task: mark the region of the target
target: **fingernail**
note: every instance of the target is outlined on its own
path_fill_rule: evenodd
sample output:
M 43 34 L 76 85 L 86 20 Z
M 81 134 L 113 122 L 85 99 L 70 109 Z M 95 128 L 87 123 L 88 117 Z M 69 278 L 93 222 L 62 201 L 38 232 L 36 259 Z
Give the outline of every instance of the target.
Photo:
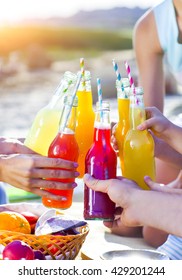
M 80 173 L 76 171 L 75 173 L 74 171 L 74 176 L 77 177 L 81 174 Z
M 142 130 L 143 128 L 143 126 L 142 125 L 138 125 L 137 128 L 138 130 Z
M 74 189 L 77 185 L 77 183 L 75 182 L 74 183 L 73 181 L 72 186 Z
M 144 180 L 146 181 L 150 181 L 152 179 L 148 176 L 144 176 Z
M 77 168 L 78 167 L 78 163 L 76 162 L 74 162 L 74 167 Z
M 91 177 L 91 175 L 87 173 L 84 175 L 84 179 L 87 180 L 89 180 Z

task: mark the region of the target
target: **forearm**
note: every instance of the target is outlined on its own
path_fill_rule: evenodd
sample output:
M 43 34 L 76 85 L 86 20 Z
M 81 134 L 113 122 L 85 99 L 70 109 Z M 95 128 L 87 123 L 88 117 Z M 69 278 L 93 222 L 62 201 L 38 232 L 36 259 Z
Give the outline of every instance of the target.
M 163 140 L 165 141 L 172 147 L 180 153 L 182 154 L 182 147 L 181 143 L 182 139 L 182 127 L 180 127 L 172 123 L 171 122 L 169 129 L 165 131 L 165 132 L 162 136 Z
M 140 194 L 136 196 L 135 206 L 137 210 L 135 214 L 137 219 L 141 225 L 145 225 L 159 229 L 167 232 L 168 233 L 178 235 L 182 237 L 182 226 L 181 222 L 182 216 L 182 194 L 176 194 L 159 192 L 153 191 L 141 191 Z
M 182 154 L 177 151 L 174 149 L 169 145 L 165 142 L 163 141 L 158 142 L 159 145 L 157 149 L 158 151 L 156 156 L 157 158 L 166 162 L 170 164 L 171 166 L 171 167 L 179 169 L 180 168 L 182 168 Z

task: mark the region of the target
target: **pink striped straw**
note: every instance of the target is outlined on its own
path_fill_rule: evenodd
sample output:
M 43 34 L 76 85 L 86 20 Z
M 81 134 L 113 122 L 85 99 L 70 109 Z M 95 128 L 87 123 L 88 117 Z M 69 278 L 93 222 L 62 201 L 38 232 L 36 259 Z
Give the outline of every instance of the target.
M 126 70 L 129 80 L 131 88 L 133 93 L 135 93 L 135 88 L 134 81 L 131 75 L 131 71 L 129 66 L 126 60 L 125 62 L 125 66 Z

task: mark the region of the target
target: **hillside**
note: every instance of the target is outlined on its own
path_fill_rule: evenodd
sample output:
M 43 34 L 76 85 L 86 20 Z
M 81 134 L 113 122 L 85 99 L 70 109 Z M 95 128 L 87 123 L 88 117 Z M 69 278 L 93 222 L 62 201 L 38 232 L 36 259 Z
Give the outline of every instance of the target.
M 139 17 L 140 17 L 145 13 L 147 9 L 142 9 L 138 7 L 133 8 L 119 7 L 115 7 L 115 8 L 107 10 L 82 11 L 79 12 L 72 16 L 67 18 L 59 17 L 55 17 L 44 19 L 40 19 L 36 18 L 22 22 L 25 24 L 47 25 L 67 27 L 75 27 L 88 28 L 92 29 L 94 28 L 115 30 L 132 28 Z

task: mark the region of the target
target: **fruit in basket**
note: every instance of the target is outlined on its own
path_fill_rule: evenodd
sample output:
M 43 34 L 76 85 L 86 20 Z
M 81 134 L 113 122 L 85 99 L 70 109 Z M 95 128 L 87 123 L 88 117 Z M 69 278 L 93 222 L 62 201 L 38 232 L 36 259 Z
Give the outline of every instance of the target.
M 30 234 L 31 232 L 31 228 L 29 223 L 25 217 L 21 214 L 16 212 L 10 211 L 2 211 L 4 212 L 0 212 L 0 230 L 6 230 L 10 231 L 19 232 L 26 234 Z
M 30 224 L 35 224 L 37 221 L 39 217 L 31 212 L 27 211 L 24 211 L 20 213 L 27 219 Z
M 26 218 L 30 225 L 31 229 L 31 233 L 34 234 L 35 230 L 35 226 L 37 221 L 39 217 L 36 215 L 28 211 L 24 211 L 20 213 Z
M 45 260 L 46 259 L 43 253 L 39 250 L 33 250 L 34 254 L 34 259 L 37 260 Z
M 32 248 L 24 242 L 22 241 L 16 240 L 14 241 L 13 241 L 7 245 L 5 247 L 2 254 L 3 258 L 3 260 L 22 260 L 20 259 L 29 260 L 34 260 L 34 252 Z

